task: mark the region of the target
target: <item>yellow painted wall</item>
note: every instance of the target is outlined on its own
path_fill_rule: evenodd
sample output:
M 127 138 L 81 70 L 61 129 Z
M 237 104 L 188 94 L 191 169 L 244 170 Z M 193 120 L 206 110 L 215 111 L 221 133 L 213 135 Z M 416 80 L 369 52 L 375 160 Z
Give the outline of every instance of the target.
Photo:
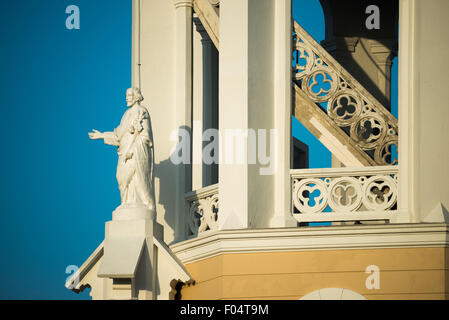
M 447 260 L 447 248 L 405 248 L 397 249 L 348 250 L 257 253 L 225 254 L 186 265 L 188 270 L 196 281 L 195 285 L 182 288 L 180 297 L 187 300 L 201 299 L 298 299 L 316 290 L 334 287 L 352 290 L 370 299 L 444 299 L 449 290 Z M 368 265 L 377 265 L 380 269 L 380 289 L 366 289 L 365 282 L 368 276 L 365 272 Z

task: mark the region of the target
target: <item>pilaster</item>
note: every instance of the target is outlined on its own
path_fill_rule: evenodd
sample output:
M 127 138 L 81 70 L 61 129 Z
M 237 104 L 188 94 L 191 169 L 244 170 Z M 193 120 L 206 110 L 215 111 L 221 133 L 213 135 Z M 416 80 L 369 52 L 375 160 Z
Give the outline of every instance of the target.
M 173 94 L 175 95 L 175 125 L 178 130 L 185 130 L 191 134 L 192 92 L 192 18 L 193 0 L 173 0 L 175 8 L 175 61 L 174 61 L 176 73 L 174 78 L 175 84 L 175 90 Z M 191 189 L 191 164 L 182 163 L 177 165 L 176 170 L 176 187 L 175 209 L 176 213 L 175 230 L 175 241 L 185 239 L 185 223 L 186 209 L 184 197 L 185 193 Z M 190 149 L 191 141 L 185 141 Z

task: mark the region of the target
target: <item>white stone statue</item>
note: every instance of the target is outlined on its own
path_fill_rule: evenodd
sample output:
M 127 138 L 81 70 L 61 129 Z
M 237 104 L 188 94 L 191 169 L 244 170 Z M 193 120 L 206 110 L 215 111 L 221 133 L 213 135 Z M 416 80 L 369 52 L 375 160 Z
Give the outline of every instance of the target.
M 102 133 L 96 130 L 89 133 L 90 139 L 103 139 L 105 144 L 118 146 L 118 152 L 117 179 L 121 196 L 121 205 L 116 210 L 112 219 L 118 220 L 139 219 L 137 218 L 154 219 L 155 215 L 155 203 L 153 183 L 154 183 L 153 172 L 153 145 L 150 116 L 146 108 L 139 104 L 144 99 L 138 88 L 129 88 L 126 93 L 126 98 L 128 109 L 122 117 L 120 125 L 112 132 L 106 132 Z

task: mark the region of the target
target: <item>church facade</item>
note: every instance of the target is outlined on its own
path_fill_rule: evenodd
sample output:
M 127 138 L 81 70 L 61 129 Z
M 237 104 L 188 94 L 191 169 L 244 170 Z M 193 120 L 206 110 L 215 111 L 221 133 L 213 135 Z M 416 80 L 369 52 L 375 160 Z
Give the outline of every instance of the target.
M 449 4 L 446 0 L 348 1 L 343 9 L 340 1 L 320 0 L 325 17 L 326 39 L 319 44 L 292 16 L 292 0 L 133 0 L 132 87 L 139 88 L 151 119 L 154 181 L 151 187 L 155 197 L 155 216 L 135 214 L 116 215 L 106 224 L 105 239 L 65 285 L 76 293 L 90 287 L 92 299 L 447 299 L 449 295 L 448 263 L 449 148 L 445 148 L 449 134 L 447 96 L 448 45 L 443 32 L 448 29 Z M 292 137 L 292 116 L 300 121 L 332 155 L 332 167 L 308 169 L 308 148 Z M 393 116 L 391 108 L 391 64 L 397 54 L 399 63 L 398 83 L 399 91 L 398 116 Z

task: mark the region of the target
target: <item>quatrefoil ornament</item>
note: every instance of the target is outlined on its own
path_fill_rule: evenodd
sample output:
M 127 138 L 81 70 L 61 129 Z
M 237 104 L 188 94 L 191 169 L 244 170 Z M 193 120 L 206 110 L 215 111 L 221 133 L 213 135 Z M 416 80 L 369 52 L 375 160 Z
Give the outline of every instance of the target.
M 302 83 L 302 88 L 313 101 L 318 102 L 326 102 L 334 95 L 338 88 L 338 77 L 332 70 L 325 66 L 323 66 L 315 70 L 305 77 Z M 329 86 L 329 88 L 325 90 L 325 85 Z
M 356 93 L 349 90 L 341 90 L 329 101 L 328 108 L 328 114 L 335 122 L 335 123 L 341 127 L 349 126 L 353 123 L 359 118 L 362 113 L 362 100 Z
M 297 79 L 298 79 L 304 76 L 304 73 L 309 73 L 312 68 L 314 64 L 314 54 L 304 43 L 298 42 L 296 44 L 296 50 L 295 54 L 296 66 L 295 68 L 297 73 L 296 75 Z M 302 61 L 306 63 L 301 63 Z
M 397 196 L 397 190 L 395 182 L 391 176 L 384 175 L 386 176 L 374 176 L 368 179 L 364 185 L 363 192 L 364 196 L 363 199 L 363 203 L 369 210 L 376 211 L 382 211 L 391 209 L 396 202 Z
M 356 142 L 358 146 L 365 150 L 375 149 L 381 145 L 385 137 L 387 132 L 386 123 L 382 117 L 375 113 L 372 113 L 361 116 L 356 122 L 352 124 L 350 131 L 350 135 L 352 139 Z
M 301 180 L 295 182 L 294 186 L 293 197 L 293 201 L 295 206 L 300 213 L 317 213 L 322 211 L 326 208 L 327 204 L 328 197 L 326 184 L 320 179 L 315 179 L 309 178 Z
M 329 204 L 333 211 L 340 212 L 350 212 L 355 211 L 361 206 L 362 200 L 362 190 L 361 186 L 359 182 L 356 178 L 352 177 L 344 177 L 340 178 L 337 178 L 333 180 L 329 187 Z

